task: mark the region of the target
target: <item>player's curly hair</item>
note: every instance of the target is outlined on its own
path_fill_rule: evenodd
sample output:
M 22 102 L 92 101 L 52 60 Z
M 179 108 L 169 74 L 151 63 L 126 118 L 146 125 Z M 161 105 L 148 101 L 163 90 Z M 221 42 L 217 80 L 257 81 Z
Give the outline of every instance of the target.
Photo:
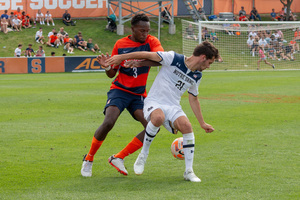
M 197 45 L 195 49 L 194 48 L 193 56 L 207 55 L 206 56 L 207 59 L 212 59 L 214 57 L 216 59 L 220 58 L 219 57 L 219 52 L 217 48 L 211 43 L 207 41 L 202 42 L 201 44 Z
M 148 16 L 143 13 L 139 14 L 138 14 L 133 17 L 131 21 L 131 25 L 134 26 L 140 22 L 140 21 L 149 22 L 150 20 Z

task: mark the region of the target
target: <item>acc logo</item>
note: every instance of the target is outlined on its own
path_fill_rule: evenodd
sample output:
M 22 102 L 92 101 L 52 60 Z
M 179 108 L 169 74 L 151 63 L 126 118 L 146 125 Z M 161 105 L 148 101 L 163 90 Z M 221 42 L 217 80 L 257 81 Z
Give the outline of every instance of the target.
M 86 58 L 83 62 L 78 65 L 74 70 L 80 70 L 84 69 L 89 70 L 87 69 L 92 69 L 96 70 L 97 69 L 101 69 L 101 67 L 99 63 L 97 62 L 97 58 Z

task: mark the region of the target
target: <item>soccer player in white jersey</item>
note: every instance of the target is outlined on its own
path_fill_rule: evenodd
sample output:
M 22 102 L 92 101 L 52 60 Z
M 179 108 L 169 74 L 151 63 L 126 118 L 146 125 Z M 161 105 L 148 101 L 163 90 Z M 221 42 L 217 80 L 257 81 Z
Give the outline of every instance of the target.
M 189 101 L 192 109 L 201 127 L 208 133 L 213 132 L 214 128 L 205 122 L 202 115 L 200 104 L 198 98 L 198 88 L 202 75 L 202 71 L 208 68 L 219 56 L 218 50 L 210 43 L 206 41 L 197 46 L 194 50 L 193 55 L 189 57 L 176 53 L 172 51 L 168 52 L 137 52 L 133 53 L 116 55 L 107 59 L 102 55 L 97 59 L 105 59 L 108 67 L 112 64 L 119 65 L 123 60 L 134 59 L 144 59 L 158 62 L 163 65 L 153 84 L 145 101 L 143 110 L 145 118 L 148 122 L 144 139 L 143 147 L 134 165 L 134 170 L 137 175 L 142 175 L 146 161 L 148 156 L 150 145 L 157 133 L 161 125 L 165 126 L 169 131 L 178 130 L 183 134 L 183 145 L 185 157 L 185 162 L 186 168 L 184 174 L 184 179 L 193 182 L 202 182 L 194 173 L 193 168 L 194 146 L 195 142 L 193 130 L 190 122 L 180 105 L 181 97 L 186 90 L 189 94 Z M 139 67 L 138 62 L 130 61 L 124 66 L 131 67 Z

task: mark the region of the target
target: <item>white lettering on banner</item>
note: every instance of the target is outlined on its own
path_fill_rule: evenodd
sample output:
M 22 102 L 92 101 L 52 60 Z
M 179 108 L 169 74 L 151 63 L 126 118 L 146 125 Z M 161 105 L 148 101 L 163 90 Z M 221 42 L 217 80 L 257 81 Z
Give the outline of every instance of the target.
M 69 9 L 70 8 L 72 3 L 71 4 L 71 0 L 67 0 L 66 3 L 67 4 L 64 4 L 64 0 L 59 0 L 59 8 L 64 9 Z
M 77 3 L 77 0 L 73 0 L 73 6 L 75 9 L 79 9 L 84 8 L 85 4 L 84 0 L 80 0 L 80 4 Z
M 53 1 L 47 0 L 0 0 L 0 10 L 9 10 L 9 9 L 13 10 L 17 10 L 18 6 L 22 11 L 24 6 L 22 6 L 26 3 L 28 3 L 30 8 L 33 10 L 36 10 L 44 8 L 46 9 L 53 10 L 57 8 L 62 9 L 68 9 L 72 7 L 76 9 L 88 8 L 89 9 L 99 8 L 103 8 L 103 2 L 106 2 L 106 9 L 107 7 L 107 0 L 51 0 Z
M 22 0 L 11 0 L 11 9 L 13 10 L 17 10 L 17 9 L 19 6 L 21 10 L 23 10 L 23 6 L 21 5 L 17 5 L 17 3 L 22 3 Z
M 97 8 L 97 2 L 96 4 L 92 4 L 94 3 L 92 2 L 97 0 L 87 0 L 86 3 L 86 8 Z
M 34 10 L 42 9 L 43 7 L 43 0 L 31 0 L 31 2 L 34 2 L 29 4 L 30 8 L 32 8 Z
M 50 5 L 50 1 L 48 0 L 49 1 L 45 0 L 45 8 L 48 9 L 56 9 L 57 7 L 57 0 L 52 0 L 52 5 Z
M 10 0 L 0 0 L 0 10 L 6 10 L 10 8 Z

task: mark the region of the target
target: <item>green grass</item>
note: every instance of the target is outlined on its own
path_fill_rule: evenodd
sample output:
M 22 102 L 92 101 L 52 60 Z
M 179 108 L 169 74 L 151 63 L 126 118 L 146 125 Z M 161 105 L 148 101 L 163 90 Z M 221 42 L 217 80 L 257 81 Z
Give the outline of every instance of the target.
M 201 129 L 189 106 L 188 95 L 184 94 L 181 103 L 183 108 L 193 125 L 196 139 L 194 166 L 195 173 L 203 180 L 200 184 L 183 181 L 184 162 L 173 158 L 170 152 L 170 145 L 177 136 L 169 134 L 163 127 L 151 147 L 144 174 L 140 176 L 134 175 L 133 166 L 137 153 L 126 158 L 125 163 L 130 174 L 126 177 L 120 174 L 107 163 L 107 158 L 122 149 L 142 128 L 125 110 L 95 157 L 92 178 L 83 178 L 80 174 L 83 154 L 87 153 L 95 130 L 102 122 L 104 117 L 102 112 L 111 81 L 104 73 L 78 73 L 1 75 L 0 84 L 0 150 L 1 154 L 0 167 L 0 199 L 169 199 L 299 199 L 300 162 L 299 158 L 300 86 L 300 71 L 264 71 L 260 72 L 205 72 L 199 90 L 199 96 L 204 116 L 207 122 L 214 126 L 215 132 L 207 134 Z M 148 85 L 149 89 L 158 71 L 153 67 L 149 76 Z

